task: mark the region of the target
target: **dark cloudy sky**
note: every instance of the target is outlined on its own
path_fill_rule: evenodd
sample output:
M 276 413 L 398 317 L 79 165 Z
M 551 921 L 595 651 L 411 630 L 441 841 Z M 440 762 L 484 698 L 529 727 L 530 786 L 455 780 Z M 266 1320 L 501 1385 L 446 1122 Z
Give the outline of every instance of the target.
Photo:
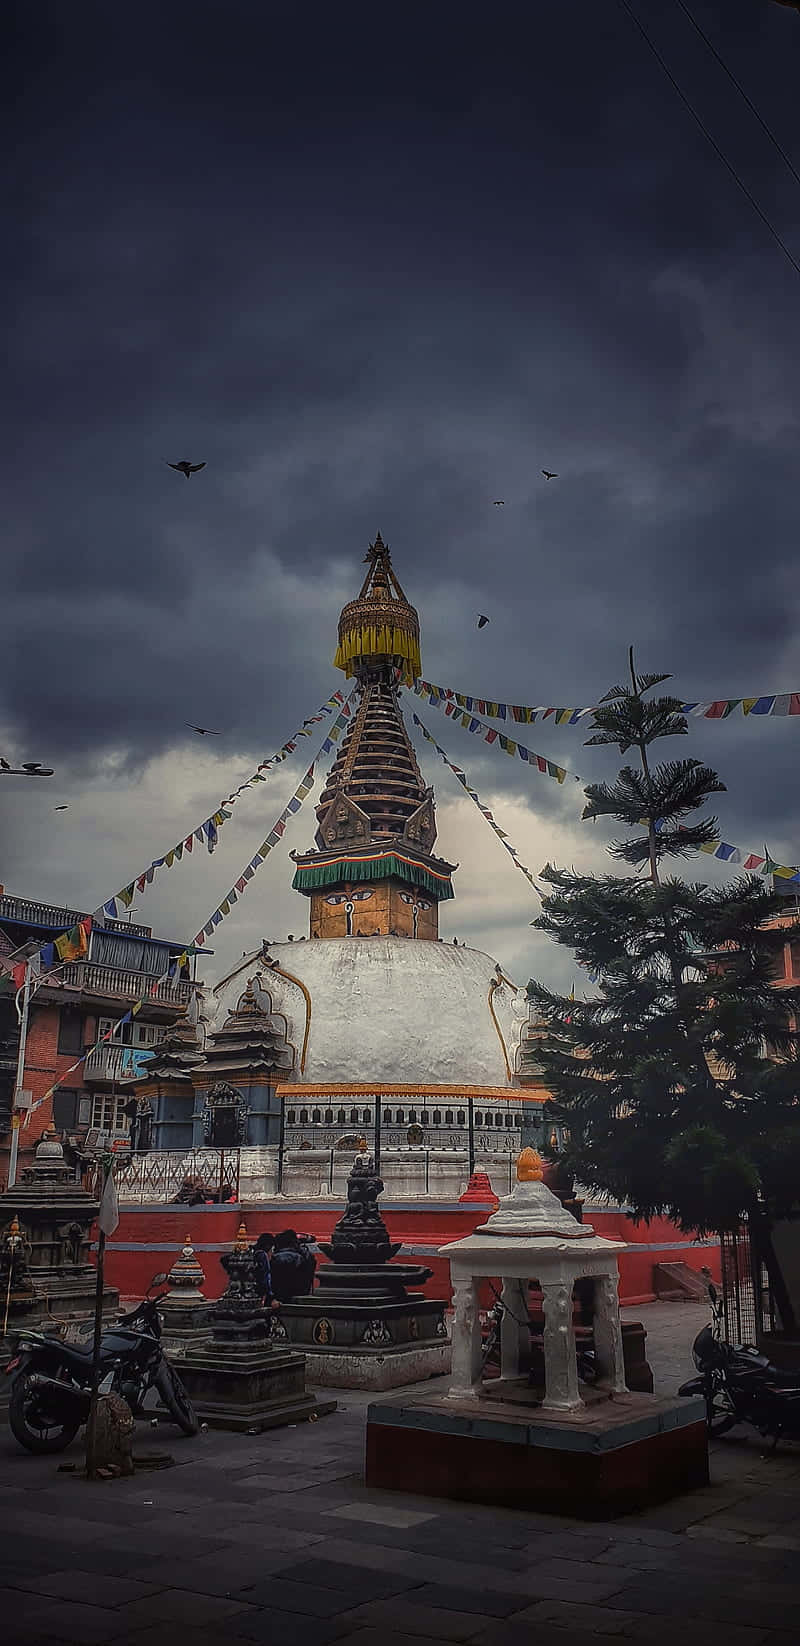
M 617 0 L 543 4 L 276 5 L 269 0 L 143 0 L 128 14 L 91 0 L 35 5 L 11 5 L 5 84 L 7 246 L 1 269 L 8 336 L 4 441 L 0 750 L 57 767 L 49 783 L 3 778 L 1 879 L 8 889 L 91 908 L 185 833 L 340 682 L 330 665 L 339 605 L 355 591 L 367 542 L 381 529 L 422 618 L 425 674 L 466 691 L 530 702 L 590 703 L 621 675 L 631 640 L 644 667 L 671 669 L 688 698 L 800 689 L 798 627 L 800 282 L 681 103 Z M 462 865 L 444 930 L 489 949 L 524 978 L 531 970 L 568 983 L 571 963 L 531 934 L 532 895 L 455 785 L 424 756 L 440 797 L 440 851 Z M 709 129 L 800 262 L 800 189 L 674 0 L 630 0 Z M 725 839 L 796 861 L 799 723 L 693 725 L 691 749 L 718 766 L 730 788 L 718 807 Z M 428 719 L 536 870 L 547 858 L 600 867 L 605 833 L 579 822 L 579 798 L 489 752 L 429 710 Z M 800 14 L 762 0 L 693 1 L 693 10 L 799 167 Z M 287 769 L 241 804 L 214 857 L 161 874 L 137 914 L 168 935 L 190 936 L 240 872 L 301 773 Z M 283 850 L 263 869 L 215 943 L 221 960 L 307 924 Z M 573 729 L 533 727 L 528 743 L 589 777 L 612 769 Z M 192 719 L 225 731 L 211 748 L 184 729 Z M 163 459 L 207 461 L 188 485 Z M 285 846 L 310 843 L 311 811 L 299 818 Z

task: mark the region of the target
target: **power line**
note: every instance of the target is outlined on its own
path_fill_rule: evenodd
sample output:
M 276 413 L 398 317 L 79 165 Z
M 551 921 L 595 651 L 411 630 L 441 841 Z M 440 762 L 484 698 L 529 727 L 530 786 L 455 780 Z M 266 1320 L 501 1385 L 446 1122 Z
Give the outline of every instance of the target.
M 717 62 L 741 96 L 763 131 L 773 145 L 797 183 L 800 184 L 800 175 L 793 162 L 756 107 L 745 90 L 694 16 L 684 0 L 676 0 L 676 2 Z
M 658 49 L 627 0 L 618 1 L 642 37 L 678 96 L 725 167 L 765 227 L 796 273 L 800 276 L 800 265 L 791 252 L 735 168 L 726 156 L 704 123 L 701 117 L 678 83 Z

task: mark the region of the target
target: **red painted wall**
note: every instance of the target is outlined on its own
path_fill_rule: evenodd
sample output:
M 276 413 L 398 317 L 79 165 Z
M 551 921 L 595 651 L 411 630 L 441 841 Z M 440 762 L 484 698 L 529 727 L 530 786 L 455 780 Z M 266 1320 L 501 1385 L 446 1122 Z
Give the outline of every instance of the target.
M 206 1275 L 205 1295 L 214 1299 L 224 1290 L 226 1277 L 219 1262 L 220 1253 L 233 1245 L 242 1217 L 251 1241 L 263 1232 L 276 1233 L 288 1227 L 327 1241 L 343 1210 L 342 1203 L 254 1204 L 243 1207 L 122 1207 L 119 1225 L 107 1248 L 106 1267 L 108 1279 L 127 1298 L 141 1295 L 156 1272 L 170 1269 L 188 1234 Z M 621 1212 L 593 1212 L 585 1218 L 601 1236 L 626 1242 L 629 1249 L 620 1253 L 620 1299 L 627 1306 L 654 1300 L 653 1269 L 657 1262 L 682 1262 L 697 1271 L 706 1264 L 717 1281 L 720 1277 L 720 1255 L 717 1243 L 706 1244 L 682 1233 L 664 1218 L 635 1226 Z M 422 1262 L 434 1271 L 424 1289 L 428 1296 L 450 1296 L 449 1263 L 435 1252 L 442 1245 L 465 1236 L 486 1220 L 489 1207 L 434 1201 L 414 1206 L 388 1203 L 382 1207 L 392 1239 L 404 1242 L 398 1262 Z M 318 1264 L 327 1261 L 319 1252 Z

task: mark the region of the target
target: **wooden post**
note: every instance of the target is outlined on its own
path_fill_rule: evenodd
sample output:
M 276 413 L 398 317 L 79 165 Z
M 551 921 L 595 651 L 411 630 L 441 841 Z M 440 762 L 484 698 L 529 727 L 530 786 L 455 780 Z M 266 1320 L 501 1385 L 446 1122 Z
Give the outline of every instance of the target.
M 98 1240 L 93 1349 L 90 1407 L 86 1433 L 86 1464 L 87 1476 L 91 1479 L 96 1478 L 96 1429 L 98 1394 L 100 1381 L 100 1361 L 104 1280 L 104 1264 L 106 1237 L 101 1229 Z

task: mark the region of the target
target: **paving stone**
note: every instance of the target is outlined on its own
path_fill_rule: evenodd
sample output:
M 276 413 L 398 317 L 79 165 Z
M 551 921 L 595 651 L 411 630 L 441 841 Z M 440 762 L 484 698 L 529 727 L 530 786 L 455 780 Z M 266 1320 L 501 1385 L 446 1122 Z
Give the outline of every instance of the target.
M 328 1537 L 314 1547 L 313 1558 L 345 1567 L 362 1567 L 378 1573 L 416 1574 L 421 1557 L 414 1551 L 395 1547 L 394 1543 L 374 1545 L 364 1544 L 359 1535 L 358 1539 Z
M 237 1548 L 211 1562 L 202 1560 L 181 1562 L 162 1561 L 154 1562 L 149 1569 L 150 1576 L 164 1588 L 192 1591 L 250 1602 L 252 1596 L 247 1592 L 264 1583 L 264 1579 L 284 1565 L 285 1553 L 276 1553 L 270 1557 L 256 1554 L 254 1550 Z
M 241 1597 L 256 1606 L 266 1608 L 273 1606 L 281 1612 L 313 1617 L 332 1618 L 352 1608 L 354 1594 L 343 1589 L 323 1588 L 310 1583 L 289 1581 L 277 1576 L 263 1582 L 257 1582 L 251 1591 Z
M 564 1601 L 542 1600 L 514 1615 L 513 1624 L 531 1623 L 543 1631 L 542 1638 L 547 1640 L 550 1627 L 578 1629 L 590 1634 L 594 1631 L 599 1635 L 621 1636 L 641 1633 L 642 1618 L 640 1613 L 620 1610 L 616 1608 Z M 553 1641 L 560 1640 L 560 1635 L 552 1634 Z
M 18 1589 L 30 1591 L 53 1598 L 81 1602 L 95 1606 L 114 1608 L 157 1592 L 160 1584 L 73 1569 L 66 1571 L 52 1571 L 36 1577 L 21 1577 L 13 1586 Z
M 440 1646 L 441 1638 L 423 1637 L 417 1634 L 401 1633 L 379 1629 L 366 1628 L 358 1629 L 356 1633 L 341 1637 L 339 1646 L 367 1646 L 425 1646 L 425 1640 L 432 1641 L 432 1646 Z
M 326 1646 L 342 1637 L 344 1626 L 339 1618 L 324 1620 L 320 1618 L 282 1612 L 269 1608 L 254 1613 L 244 1621 L 238 1617 L 232 1619 L 225 1627 L 225 1641 L 254 1641 L 260 1646 Z M 144 1646 L 140 1636 L 131 1637 L 131 1646 Z M 173 1635 L 171 1641 L 165 1641 L 163 1646 L 178 1646 Z M 194 1633 L 189 1646 L 196 1646 Z M 214 1646 L 221 1646 L 218 1636 Z
M 46 1604 L 36 1611 L 34 1618 L 36 1639 L 49 1637 L 83 1646 L 103 1646 L 121 1632 L 123 1611 L 49 1599 Z M 22 1610 L 18 1613 L 20 1624 L 9 1628 L 9 1615 L 4 1609 L 2 1619 L 5 1639 L 15 1642 L 29 1635 L 31 1614 Z M 39 1605 L 40 1597 L 35 1597 L 35 1604 Z
M 349 1504 L 326 1512 L 326 1518 L 338 1518 L 381 1525 L 391 1528 L 413 1527 L 425 1522 L 430 1522 L 437 1518 L 434 1512 L 406 1511 L 388 1506 Z
M 414 1592 L 413 1603 L 424 1606 L 439 1607 L 448 1610 L 504 1618 L 530 1604 L 534 1598 L 533 1593 L 528 1597 L 487 1589 L 458 1589 L 432 1584 L 427 1584 Z
M 379 1572 L 366 1567 L 313 1558 L 306 1561 L 281 1568 L 280 1577 L 287 1581 L 343 1591 L 350 1597 L 359 1596 L 365 1601 L 371 1599 L 382 1599 L 417 1586 L 420 1580 L 401 1573 Z
M 360 1627 L 384 1631 L 397 1630 L 402 1634 L 462 1642 L 471 1640 L 480 1626 L 480 1614 L 449 1610 L 416 1603 L 413 1599 L 397 1598 L 391 1601 L 372 1602 L 340 1615 L 339 1621 L 353 1629 Z
M 154 1595 L 130 1602 L 116 1613 L 118 1633 L 131 1632 L 137 1625 L 142 1627 L 160 1621 L 173 1621 L 177 1624 L 196 1625 L 209 1628 L 219 1621 L 226 1620 L 244 1609 L 243 1603 L 226 1597 L 219 1597 L 176 1589 L 165 1589 Z

